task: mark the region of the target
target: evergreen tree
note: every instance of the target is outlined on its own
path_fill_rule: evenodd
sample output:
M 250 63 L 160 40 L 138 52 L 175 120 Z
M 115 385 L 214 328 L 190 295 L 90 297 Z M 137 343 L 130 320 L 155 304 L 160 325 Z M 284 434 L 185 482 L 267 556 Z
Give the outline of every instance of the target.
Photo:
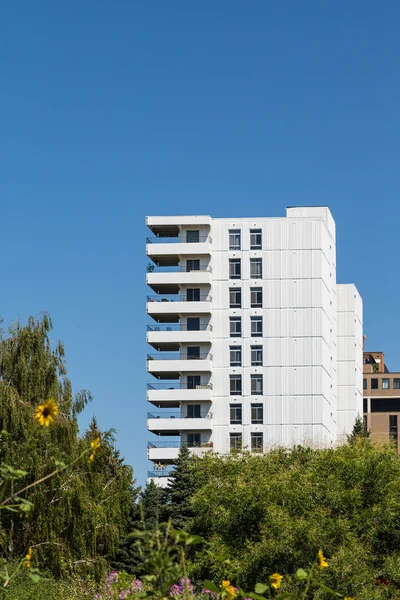
M 187 528 L 194 514 L 191 502 L 191 498 L 196 490 L 194 470 L 194 461 L 187 446 L 181 446 L 175 467 L 171 474 L 171 479 L 169 484 L 165 491 L 163 501 L 162 514 L 163 520 L 171 519 L 173 527 L 178 530 Z
M 362 419 L 359 414 L 356 418 L 353 428 L 352 433 L 349 435 L 347 437 L 349 443 L 353 443 L 359 438 L 367 438 L 371 437 L 369 431 L 365 428 L 363 419 Z

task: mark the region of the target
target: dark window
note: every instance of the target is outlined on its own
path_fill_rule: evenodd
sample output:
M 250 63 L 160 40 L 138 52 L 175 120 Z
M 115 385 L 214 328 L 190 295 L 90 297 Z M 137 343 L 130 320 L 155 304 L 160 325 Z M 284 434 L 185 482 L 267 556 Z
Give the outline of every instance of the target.
M 188 375 L 187 378 L 187 388 L 190 389 L 196 389 L 198 385 L 199 387 L 201 382 L 201 377 L 198 375 Z
M 262 424 L 263 422 L 263 405 L 261 404 L 251 404 L 251 423 L 254 424 Z
M 230 308 L 241 308 L 241 288 L 230 288 L 229 291 L 229 298 Z
M 199 433 L 188 433 L 187 436 L 187 443 L 188 447 L 199 447 L 201 444 L 201 434 Z
M 262 452 L 263 448 L 263 433 L 259 432 L 255 433 L 251 433 L 251 451 L 256 452 Z
M 394 378 L 393 381 L 393 388 L 396 389 L 400 389 L 400 378 Z
M 194 243 L 199 242 L 200 238 L 199 234 L 199 230 L 188 230 L 186 233 L 186 242 L 190 243 Z
M 376 378 L 372 378 L 371 381 L 371 389 L 378 389 L 378 379 Z
M 251 317 L 251 337 L 261 337 L 263 333 L 262 321 L 262 317 L 260 316 L 255 316 Z
M 242 376 L 240 375 L 230 375 L 230 395 L 242 395 Z
M 233 450 L 241 450 L 242 448 L 242 433 L 230 433 L 230 449 Z
M 200 347 L 196 347 L 187 347 L 187 358 L 190 359 L 199 359 L 200 357 Z
M 230 366 L 241 366 L 242 364 L 242 347 L 240 346 L 230 346 Z
M 240 279 L 241 277 L 241 259 L 229 259 L 229 278 L 232 279 Z
M 388 378 L 382 378 L 382 389 L 390 389 L 390 379 Z
M 390 440 L 394 442 L 397 447 L 398 441 L 398 416 L 396 415 L 390 415 L 389 418 L 389 432 Z
M 363 381 L 363 389 L 366 390 L 367 388 L 367 379 L 364 378 Z
M 200 269 L 200 260 L 196 259 L 189 259 L 187 260 L 186 261 L 186 271 L 190 272 L 191 271 L 199 271 Z
M 241 231 L 239 230 L 229 230 L 229 249 L 232 250 L 240 250 L 241 248 Z
M 363 400 L 363 412 L 365 413 L 369 412 L 367 410 L 367 404 L 368 406 L 367 400 L 365 397 Z
M 251 296 L 250 301 L 251 307 L 262 307 L 263 296 L 262 292 L 262 288 L 251 288 L 250 292 Z
M 400 398 L 371 398 L 371 413 L 382 412 L 400 412 Z
M 201 405 L 188 405 L 187 408 L 187 418 L 200 418 L 201 416 Z
M 262 366 L 263 362 L 263 347 L 261 346 L 251 346 L 251 366 Z
M 263 376 L 258 374 L 253 374 L 249 377 L 251 377 L 251 395 L 262 395 L 263 391 Z
M 263 278 L 262 277 L 262 259 L 260 258 L 251 258 L 250 261 L 250 278 L 257 279 Z
M 262 247 L 262 233 L 261 229 L 252 229 L 254 230 L 250 230 L 250 249 L 261 249 Z
M 230 337 L 241 337 L 242 333 L 242 328 L 241 317 L 230 317 Z
M 187 320 L 187 330 L 190 331 L 196 331 L 200 330 L 200 318 L 190 317 L 188 317 Z
M 188 288 L 186 292 L 186 295 L 187 301 L 200 301 L 200 288 Z
M 235 405 L 231 404 L 230 407 L 230 424 L 242 424 L 242 406 L 240 405 Z

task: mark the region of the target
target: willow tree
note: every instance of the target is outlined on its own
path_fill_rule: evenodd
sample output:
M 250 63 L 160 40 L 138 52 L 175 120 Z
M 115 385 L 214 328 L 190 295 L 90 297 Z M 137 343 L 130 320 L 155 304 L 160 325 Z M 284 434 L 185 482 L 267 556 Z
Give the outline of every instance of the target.
M 30 317 L 27 323 L 16 322 L 6 331 L 2 328 L 0 335 L 0 463 L 28 472 L 22 480 L 7 482 L 8 487 L 3 485 L 3 499 L 56 471 L 55 475 L 22 493 L 23 498 L 34 505 L 29 513 L 0 512 L 3 535 L 0 539 L 1 557 L 11 559 L 24 555 L 28 547 L 33 546 L 33 561 L 57 575 L 76 570 L 101 576 L 118 547 L 120 539 L 126 532 L 133 486 L 133 470 L 124 463 L 115 447 L 114 431 L 100 432 L 94 419 L 87 432 L 80 437 L 77 418 L 92 397 L 86 389 L 73 394 L 71 382 L 67 377 L 63 343 L 51 341 L 49 337 L 52 326 L 50 317 L 44 313 L 38 318 Z M 34 417 L 35 407 L 52 397 L 58 405 L 58 414 L 50 427 L 41 427 Z M 90 445 L 90 440 L 101 437 L 101 445 L 93 461 L 88 460 L 88 454 L 78 459 Z M 69 469 L 62 468 L 73 463 Z

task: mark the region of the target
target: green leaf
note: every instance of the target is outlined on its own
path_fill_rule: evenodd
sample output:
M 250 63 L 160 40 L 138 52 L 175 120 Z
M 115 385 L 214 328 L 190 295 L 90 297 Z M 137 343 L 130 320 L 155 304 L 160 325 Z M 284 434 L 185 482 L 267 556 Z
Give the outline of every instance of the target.
M 28 574 L 31 580 L 36 583 L 40 581 L 41 578 L 40 575 L 33 573 L 32 573 L 28 571 Z
M 2 464 L 0 467 L 0 472 L 2 476 L 6 479 L 18 479 L 24 477 L 28 474 L 27 472 L 19 469 L 15 469 L 9 465 Z
M 269 586 L 266 585 L 261 583 L 257 583 L 255 586 L 255 592 L 258 594 L 262 594 L 267 590 Z
M 304 569 L 300 568 L 296 570 L 296 576 L 299 580 L 303 580 L 307 578 L 308 576 L 307 572 Z
M 57 469 L 64 469 L 66 468 L 66 464 L 62 461 L 55 460 L 55 465 Z
M 267 599 L 263 596 L 256 593 L 248 593 L 247 596 L 248 597 L 252 598 L 254 600 L 265 600 Z
M 192 535 L 187 539 L 186 543 L 189 545 L 190 544 L 199 544 L 204 542 L 204 538 L 201 536 L 196 535 Z
M 327 586 L 321 583 L 319 583 L 320 587 L 321 587 L 330 593 L 336 596 L 341 598 L 343 597 L 342 594 L 340 594 Z
M 210 591 L 215 593 L 219 593 L 220 591 L 214 583 L 208 580 L 204 580 L 203 584 L 204 588 L 208 589 Z

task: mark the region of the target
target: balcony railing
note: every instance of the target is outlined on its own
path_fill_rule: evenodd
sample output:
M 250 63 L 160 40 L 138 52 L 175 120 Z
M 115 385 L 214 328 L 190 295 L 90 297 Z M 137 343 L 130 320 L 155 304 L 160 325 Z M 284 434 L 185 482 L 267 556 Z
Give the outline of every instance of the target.
M 172 390 L 176 389 L 177 390 L 181 389 L 188 390 L 197 390 L 212 389 L 212 383 L 202 383 L 195 385 L 189 384 L 186 382 L 175 381 L 177 382 L 167 382 L 147 383 L 147 390 Z
M 187 442 L 183 442 L 180 440 L 173 440 L 171 441 L 162 441 L 148 442 L 147 447 L 150 448 L 179 448 L 183 447 L 196 448 L 212 448 L 214 443 L 209 441 L 193 442 L 191 443 Z
M 179 265 L 171 266 L 167 266 L 147 265 L 147 273 L 160 272 L 158 273 L 193 272 L 212 272 L 211 266 L 201 266 L 198 268 L 183 266 Z
M 164 331 L 212 331 L 212 325 L 206 325 L 200 324 L 199 329 L 194 329 L 186 324 L 176 323 L 178 324 L 169 324 L 147 325 L 147 331 L 157 331 L 155 332 Z
M 172 470 L 165 470 L 159 469 L 161 470 L 152 471 L 148 471 L 147 474 L 147 478 L 154 478 L 167 477 L 171 477 L 174 471 Z
M 198 355 L 189 355 L 186 353 L 161 353 L 157 354 L 147 354 L 147 360 L 212 360 L 212 354 L 208 353 L 201 353 Z
M 194 302 L 201 301 L 212 302 L 212 297 L 208 294 L 201 294 L 197 299 L 193 299 L 193 296 L 188 299 L 187 295 L 181 294 L 161 294 L 157 295 L 147 295 L 147 302 Z
M 147 418 L 150 419 L 190 419 L 207 418 L 211 418 L 211 413 L 206 410 L 204 410 L 195 415 L 189 415 L 187 411 L 183 413 L 179 411 L 157 412 L 147 413 Z
M 182 236 L 170 237 L 146 237 L 146 243 L 151 244 L 186 243 L 197 243 L 212 242 L 211 236 L 207 235 L 202 235 L 195 239 L 191 236 L 183 235 Z

